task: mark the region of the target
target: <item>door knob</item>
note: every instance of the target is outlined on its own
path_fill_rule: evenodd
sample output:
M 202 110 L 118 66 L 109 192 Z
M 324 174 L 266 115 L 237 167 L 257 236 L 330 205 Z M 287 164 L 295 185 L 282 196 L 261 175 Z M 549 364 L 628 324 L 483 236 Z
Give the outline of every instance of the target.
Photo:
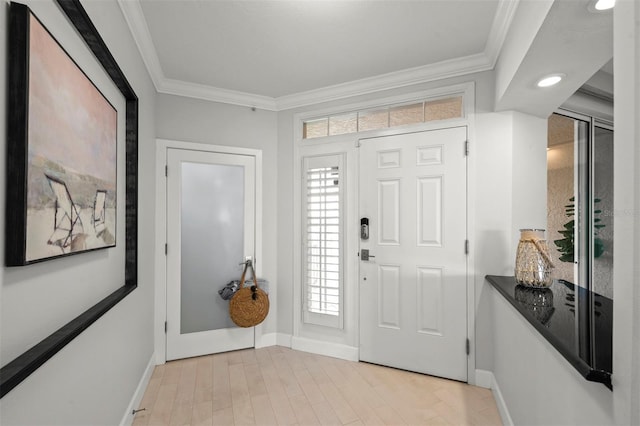
M 362 261 L 369 261 L 370 258 L 375 258 L 375 256 L 369 254 L 369 249 L 361 249 L 360 256 Z

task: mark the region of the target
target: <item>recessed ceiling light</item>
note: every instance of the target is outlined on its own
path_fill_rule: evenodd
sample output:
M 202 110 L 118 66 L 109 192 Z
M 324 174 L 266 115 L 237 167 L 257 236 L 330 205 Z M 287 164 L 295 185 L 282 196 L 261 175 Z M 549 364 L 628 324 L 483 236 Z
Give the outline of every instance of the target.
M 605 11 L 612 9 L 615 5 L 615 0 L 591 0 L 588 5 L 588 10 L 593 13 L 597 13 Z
M 549 87 L 555 85 L 561 81 L 565 75 L 566 74 L 556 73 L 558 74 L 554 74 L 546 76 L 541 79 L 537 82 L 537 86 L 542 88 L 547 87 Z
M 613 8 L 615 5 L 615 1 L 617 0 L 598 0 L 595 5 L 594 8 L 599 11 L 607 10 Z

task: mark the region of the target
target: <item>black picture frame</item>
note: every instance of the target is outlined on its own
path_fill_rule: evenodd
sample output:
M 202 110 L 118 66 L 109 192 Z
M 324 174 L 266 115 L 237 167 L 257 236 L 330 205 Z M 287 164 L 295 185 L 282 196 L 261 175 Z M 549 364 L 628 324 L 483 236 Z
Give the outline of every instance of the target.
M 125 277 L 123 285 L 109 295 L 0 369 L 0 399 L 123 299 L 137 288 L 137 265 L 138 169 L 138 99 L 134 91 L 79 0 L 56 0 L 58 5 L 124 97 L 126 106 L 125 115 L 126 139 L 125 143 L 126 157 L 125 224 Z M 8 128 L 12 129 L 9 133 L 7 143 L 8 162 L 12 161 L 11 143 L 17 138 L 24 140 L 26 109 L 23 89 L 26 85 L 27 60 L 25 47 L 28 42 L 28 22 L 31 12 L 27 5 L 12 2 L 9 7 L 8 86 Z M 6 226 L 7 242 L 16 243 L 16 235 L 10 236 L 15 225 L 24 225 L 24 214 L 17 214 L 8 206 L 23 205 L 26 194 L 7 191 L 7 222 Z M 24 167 L 8 167 L 7 186 L 24 184 Z M 25 240 L 19 243 L 24 254 Z M 16 248 L 11 246 L 6 255 L 11 256 L 9 252 Z

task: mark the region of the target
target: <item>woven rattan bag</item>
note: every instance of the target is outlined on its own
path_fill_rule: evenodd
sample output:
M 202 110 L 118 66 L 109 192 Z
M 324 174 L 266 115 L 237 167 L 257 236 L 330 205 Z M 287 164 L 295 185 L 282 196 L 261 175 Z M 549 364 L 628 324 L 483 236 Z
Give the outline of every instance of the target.
M 256 276 L 251 262 L 249 260 L 246 264 L 240 280 L 239 288 L 230 300 L 229 307 L 230 316 L 233 322 L 240 327 L 251 327 L 260 324 L 265 318 L 269 311 L 269 303 L 268 294 L 258 287 Z M 251 267 L 253 278 L 253 285 L 249 287 L 245 286 L 245 280 L 246 272 Z

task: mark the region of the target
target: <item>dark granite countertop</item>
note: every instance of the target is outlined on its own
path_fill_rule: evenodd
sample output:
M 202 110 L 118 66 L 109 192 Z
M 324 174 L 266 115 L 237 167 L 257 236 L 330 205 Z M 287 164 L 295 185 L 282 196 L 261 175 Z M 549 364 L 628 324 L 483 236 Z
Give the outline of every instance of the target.
M 612 355 L 612 334 L 613 300 L 568 282 L 560 280 L 554 281 L 549 288 L 526 287 L 518 284 L 513 276 L 497 276 L 487 275 L 486 280 L 515 307 L 569 362 L 588 380 L 602 383 L 611 389 Z

